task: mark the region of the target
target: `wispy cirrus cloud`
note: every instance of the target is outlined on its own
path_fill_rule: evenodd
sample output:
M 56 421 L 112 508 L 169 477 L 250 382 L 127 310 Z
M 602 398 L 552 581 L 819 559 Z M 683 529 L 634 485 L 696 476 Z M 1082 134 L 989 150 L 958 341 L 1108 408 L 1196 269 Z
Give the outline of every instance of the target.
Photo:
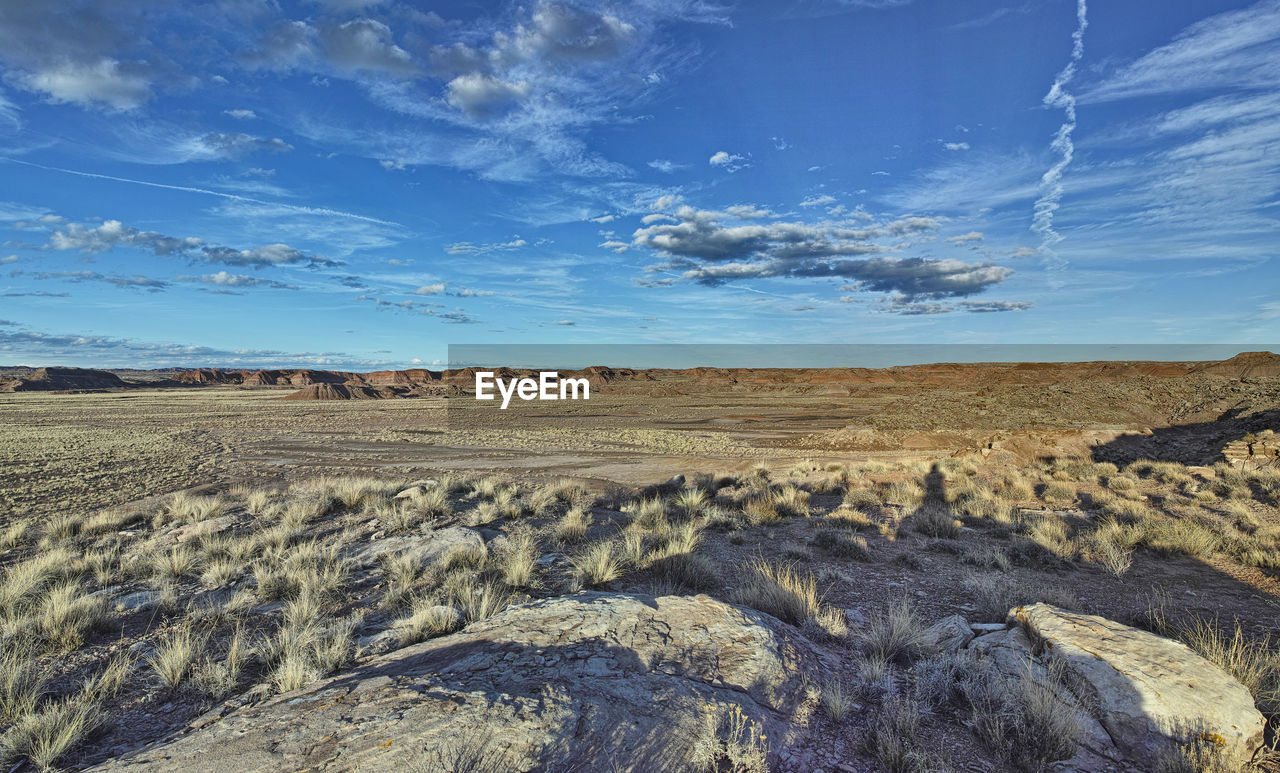
M 1264 0 L 1248 7 L 1215 15 L 1189 26 L 1169 43 L 1154 49 L 1084 88 L 1079 96 L 1080 103 L 1088 104 L 1162 94 L 1183 93 L 1224 88 L 1273 89 L 1280 80 L 1280 0 Z
M 461 309 L 448 309 L 441 304 L 407 299 L 397 301 L 389 300 L 377 295 L 362 294 L 356 297 L 357 301 L 369 302 L 373 304 L 377 310 L 420 315 L 440 319 L 449 324 L 476 324 L 478 320 L 474 319 Z
M 171 286 L 169 282 L 161 279 L 139 275 L 130 276 L 110 275 L 85 270 L 85 271 L 35 272 L 26 272 L 16 271 L 11 274 L 15 276 L 27 276 L 36 280 L 57 280 L 75 283 L 93 282 L 109 284 L 122 289 L 146 290 L 152 292 L 159 292 Z

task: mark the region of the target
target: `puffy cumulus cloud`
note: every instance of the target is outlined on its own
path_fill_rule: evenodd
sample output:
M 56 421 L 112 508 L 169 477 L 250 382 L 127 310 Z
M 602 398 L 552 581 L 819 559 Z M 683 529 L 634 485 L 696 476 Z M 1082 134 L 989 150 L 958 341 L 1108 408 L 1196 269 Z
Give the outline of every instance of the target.
M 970 144 L 966 142 L 943 142 L 943 148 L 949 151 L 966 151 L 970 149 Z
M 175 238 L 151 231 L 142 231 L 126 226 L 119 220 L 108 220 L 97 226 L 93 226 L 71 223 L 54 231 L 50 238 L 48 246 L 56 250 L 77 250 L 93 254 L 109 251 L 117 247 L 134 247 L 152 252 L 158 256 L 165 257 L 184 253 L 200 247 L 203 242 L 195 238 Z
M 418 73 L 418 68 L 407 51 L 395 44 L 390 28 L 381 22 L 370 19 L 356 19 L 339 25 L 322 27 L 320 35 L 329 62 L 339 69 L 353 72 L 363 71 L 405 76 L 410 76 Z
M 249 67 L 286 70 L 313 63 L 318 59 L 318 43 L 316 31 L 305 21 L 285 21 L 275 25 L 260 38 L 255 49 L 245 53 L 241 57 L 242 62 Z
M 967 263 L 955 260 L 886 256 L 938 227 L 941 221 L 927 217 L 905 217 L 877 224 L 861 220 L 810 223 L 781 221 L 773 213 L 748 207 L 719 211 L 700 210 L 684 205 L 669 216 L 673 222 L 654 222 L 633 232 L 632 246 L 651 249 L 668 261 L 648 267 L 649 272 L 675 275 L 641 282 L 649 286 L 688 281 L 711 285 L 752 278 L 838 278 L 853 281 L 842 290 L 898 294 L 908 301 L 965 296 L 979 293 L 1005 280 L 1013 270 L 988 263 Z
M 1014 273 L 1011 269 L 987 263 L 975 264 L 948 259 L 904 258 L 882 257 L 852 263 L 845 267 L 845 275 L 858 281 L 841 289 L 902 294 L 907 300 L 924 299 L 935 299 L 976 294 L 1000 283 Z
M 320 256 L 311 256 L 281 242 L 248 249 L 240 249 L 209 243 L 194 237 L 178 238 L 151 231 L 142 231 L 125 225 L 117 220 L 108 220 L 96 226 L 71 223 L 56 229 L 50 237 L 47 248 L 57 250 L 77 250 L 90 254 L 106 252 L 119 247 L 134 248 L 150 252 L 160 257 L 181 257 L 236 266 L 260 267 L 306 263 L 312 265 L 336 265 Z
M 538 68 L 568 62 L 598 62 L 618 58 L 637 35 L 636 27 L 615 15 L 548 2 L 541 2 L 535 8 L 528 21 L 517 24 L 513 30 L 496 32 L 488 46 L 473 47 L 464 43 L 436 47 L 431 54 L 432 65 L 436 73 L 451 77 L 471 72 L 499 75 L 530 65 Z
M 171 64 L 162 47 L 155 45 L 146 37 L 148 2 L 114 2 L 110 0 L 79 0 L 70 8 L 66 4 L 31 2 L 0 2 L 0 61 L 8 83 L 45 96 L 49 101 L 126 111 L 138 107 L 151 97 L 153 82 Z
M 148 80 L 139 73 L 114 59 L 104 58 L 90 63 L 66 62 L 58 63 L 28 74 L 18 81 L 29 89 L 46 94 L 50 101 L 86 105 L 101 105 L 117 110 L 130 110 L 138 107 L 151 97 L 151 88 Z
M 443 294 L 446 290 L 446 283 L 433 283 L 435 284 L 425 285 L 420 287 L 414 291 L 414 294 L 427 296 Z
M 722 168 L 729 172 L 735 172 L 751 165 L 740 155 L 721 150 L 713 154 L 707 161 L 710 165 Z
M 461 75 L 450 81 L 446 87 L 446 99 L 452 105 L 473 118 L 485 118 L 501 113 L 508 106 L 521 100 L 531 92 L 531 86 L 527 81 L 508 82 L 486 73 L 473 72 Z
M 875 244 L 872 240 L 888 236 L 903 236 L 937 228 L 939 221 L 932 218 L 906 218 L 871 228 L 853 228 L 843 223 L 808 224 L 793 222 L 748 223 L 727 226 L 726 221 L 769 217 L 770 212 L 752 207 L 733 207 L 726 211 L 699 210 L 683 204 L 671 216 L 677 222 L 656 224 L 635 230 L 633 237 L 633 245 L 653 249 L 666 256 L 711 261 L 727 261 L 748 258 L 769 258 L 790 261 L 803 261 L 851 255 L 863 255 L 885 251 L 885 247 Z

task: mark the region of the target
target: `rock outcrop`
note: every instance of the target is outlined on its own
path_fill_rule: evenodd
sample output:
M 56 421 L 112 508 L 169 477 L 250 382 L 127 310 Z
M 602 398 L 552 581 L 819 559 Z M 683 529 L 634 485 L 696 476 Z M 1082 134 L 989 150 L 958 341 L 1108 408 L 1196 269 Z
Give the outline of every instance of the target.
M 420 567 L 424 568 L 453 552 L 468 552 L 483 556 L 487 554 L 486 544 L 480 532 L 464 526 L 454 526 L 429 532 L 425 535 L 421 533 L 384 537 L 348 549 L 348 556 L 362 567 L 371 567 L 384 556 L 400 555 Z
M 1089 708 L 1080 742 L 1089 752 L 1113 759 L 1134 762 L 1149 761 L 1189 740 L 1202 740 L 1217 748 L 1225 761 L 1237 766 L 1247 762 L 1262 742 L 1265 722 L 1247 689 L 1227 673 L 1183 644 L 1097 616 L 1081 614 L 1039 603 L 1011 610 L 1009 617 L 1018 627 L 976 638 L 969 647 L 1011 676 L 1018 677 L 1031 672 L 1042 682 L 1042 664 L 1053 659 L 1082 705 Z M 1092 720 L 1106 733 L 1101 739 Z
M 1247 470 L 1260 469 L 1265 467 L 1280 468 L 1280 437 L 1273 431 L 1269 429 L 1226 444 L 1221 452 L 1226 462 L 1234 467 Z
M 344 674 L 230 713 L 205 715 L 181 736 L 98 766 L 101 771 L 203 771 L 234 773 L 288 770 L 458 770 L 459 751 L 471 751 L 489 770 L 613 770 L 677 770 L 682 764 L 704 720 L 737 710 L 778 748 L 784 743 L 793 714 L 806 697 L 803 674 L 814 673 L 817 658 L 808 642 L 771 617 L 705 597 L 652 597 L 597 593 L 585 593 L 517 606 L 457 633 L 382 655 Z
M 345 400 L 368 399 L 381 399 L 396 395 L 384 393 L 374 388 L 355 385 L 324 383 L 314 383 L 298 391 L 288 394 L 282 399 L 291 400 Z

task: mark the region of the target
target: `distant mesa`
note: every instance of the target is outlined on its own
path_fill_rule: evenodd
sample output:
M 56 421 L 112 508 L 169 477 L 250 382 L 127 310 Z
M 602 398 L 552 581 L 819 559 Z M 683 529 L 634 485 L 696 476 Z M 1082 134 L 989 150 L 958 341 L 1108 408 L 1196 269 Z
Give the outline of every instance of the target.
M 1271 378 L 1280 377 L 1280 356 L 1267 351 L 1242 353 L 1221 362 L 1203 364 L 1193 368 L 1192 372 L 1236 378 Z
M 66 367 L 43 367 L 34 370 L 31 374 L 11 379 L 0 380 L 0 392 L 62 391 L 96 390 L 125 387 L 129 384 L 113 373 L 102 370 Z
M 852 386 L 896 384 L 969 387 L 975 384 L 1015 384 L 1040 385 L 1081 380 L 1114 381 L 1135 378 L 1177 378 L 1192 376 L 1234 379 L 1280 378 L 1280 355 L 1263 351 L 1242 353 L 1221 362 L 1104 361 L 1049 363 L 938 363 L 880 368 L 844 367 L 818 368 L 740 368 L 698 367 L 682 369 L 637 369 L 600 366 L 558 371 L 563 378 L 589 378 L 594 390 L 629 392 L 657 396 L 697 392 L 714 385 L 735 390 L 792 389 L 841 395 Z M 288 398 L 302 400 L 375 399 L 463 394 L 472 388 L 477 371 L 491 371 L 501 379 L 538 375 L 537 369 L 501 367 L 474 367 L 437 371 L 421 368 L 374 371 L 366 373 L 309 369 L 258 369 L 178 368 L 147 372 L 121 371 L 130 376 L 154 377 L 145 381 L 125 381 L 114 372 L 76 368 L 11 368 L 3 369 L 8 378 L 0 378 L 0 391 L 83 391 L 131 387 L 232 386 L 302 389 Z

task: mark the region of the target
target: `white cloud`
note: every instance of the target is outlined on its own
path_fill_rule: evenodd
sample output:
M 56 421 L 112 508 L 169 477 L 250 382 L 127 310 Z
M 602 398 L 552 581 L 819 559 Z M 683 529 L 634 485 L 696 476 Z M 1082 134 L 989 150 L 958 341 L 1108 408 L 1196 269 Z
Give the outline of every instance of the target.
M 238 120 L 252 120 L 257 118 L 256 114 L 253 110 L 247 109 L 231 109 L 223 111 L 225 115 Z
M 56 250 L 77 250 L 89 254 L 103 253 L 119 247 L 140 249 L 161 257 L 184 257 L 229 265 L 250 266 L 266 266 L 304 263 L 325 264 L 330 262 L 322 258 L 307 255 L 287 244 L 275 243 L 249 249 L 238 249 L 206 242 L 195 237 L 177 238 L 150 231 L 143 231 L 123 225 L 119 220 L 108 220 L 95 227 L 73 223 L 53 231 L 47 247 Z
M 508 251 L 527 246 L 528 242 L 517 236 L 508 242 L 498 243 L 476 244 L 468 242 L 459 242 L 451 244 L 446 248 L 446 252 L 451 255 L 468 254 L 474 255 L 485 254 L 500 251 Z
M 43 92 L 54 102 L 66 102 L 84 105 L 101 105 L 118 110 L 130 110 L 138 107 L 151 97 L 150 85 L 145 77 L 124 67 L 115 59 L 104 58 L 92 63 L 63 62 L 31 73 L 20 81 L 31 90 Z
M 373 72 L 390 75 L 409 76 L 416 74 L 418 69 L 409 53 L 395 44 L 390 28 L 381 22 L 370 19 L 356 19 L 336 26 L 321 26 L 320 36 L 328 61 L 340 70 Z
M 520 101 L 530 93 L 531 87 L 527 81 L 507 82 L 489 74 L 472 72 L 461 75 L 450 81 L 446 87 L 446 98 L 450 104 L 474 118 L 486 118 L 500 113 L 508 106 Z
M 943 142 L 943 148 L 949 151 L 965 151 L 970 149 L 969 143 L 965 142 Z
M 713 166 L 720 166 L 731 171 L 736 171 L 746 164 L 741 164 L 742 156 L 726 151 L 718 150 L 706 162 Z
M 822 206 L 835 203 L 836 199 L 832 196 L 826 194 L 809 197 L 800 202 L 799 206 L 804 207 Z
M 434 284 L 425 285 L 418 288 L 414 291 L 414 295 L 423 295 L 427 296 L 444 294 L 446 290 L 446 283 L 432 283 Z
M 948 237 L 945 239 L 958 247 L 971 242 L 978 242 L 984 240 L 984 234 L 977 231 L 972 231 L 964 234 Z
M 18 108 L 10 101 L 6 97 L 3 93 L 0 93 L 0 122 L 8 123 L 15 127 L 19 127 L 21 124 Z
M 223 270 L 213 274 L 206 274 L 195 277 L 178 277 L 178 281 L 191 281 L 222 288 L 234 288 L 267 287 L 275 289 L 297 289 L 295 286 L 273 280 L 241 274 L 234 274 Z
M 681 169 L 685 168 L 685 165 L 679 164 L 673 161 L 664 159 L 655 159 L 647 162 L 647 166 L 663 173 L 670 174 Z
M 1153 50 L 1087 89 L 1080 97 L 1081 102 L 1098 102 L 1152 95 L 1231 87 L 1272 89 L 1280 79 L 1280 1 L 1264 0 L 1249 7 L 1217 14 L 1190 26 L 1169 43 Z
M 738 213 L 698 210 L 685 205 L 675 212 L 677 222 L 648 225 L 634 232 L 632 245 L 653 250 L 668 261 L 648 267 L 650 273 L 665 273 L 669 277 L 641 282 L 647 285 L 668 285 L 680 280 L 710 285 L 751 278 L 841 278 L 855 281 L 842 289 L 899 294 L 910 300 L 964 296 L 978 293 L 1005 280 L 1013 270 L 987 263 L 973 264 L 954 260 L 884 257 L 901 246 L 892 240 L 910 239 L 937 229 L 938 219 L 912 216 L 865 227 L 852 227 L 846 222 L 805 223 L 776 220 L 758 222 L 742 216 L 775 217 L 766 211 L 740 207 Z

